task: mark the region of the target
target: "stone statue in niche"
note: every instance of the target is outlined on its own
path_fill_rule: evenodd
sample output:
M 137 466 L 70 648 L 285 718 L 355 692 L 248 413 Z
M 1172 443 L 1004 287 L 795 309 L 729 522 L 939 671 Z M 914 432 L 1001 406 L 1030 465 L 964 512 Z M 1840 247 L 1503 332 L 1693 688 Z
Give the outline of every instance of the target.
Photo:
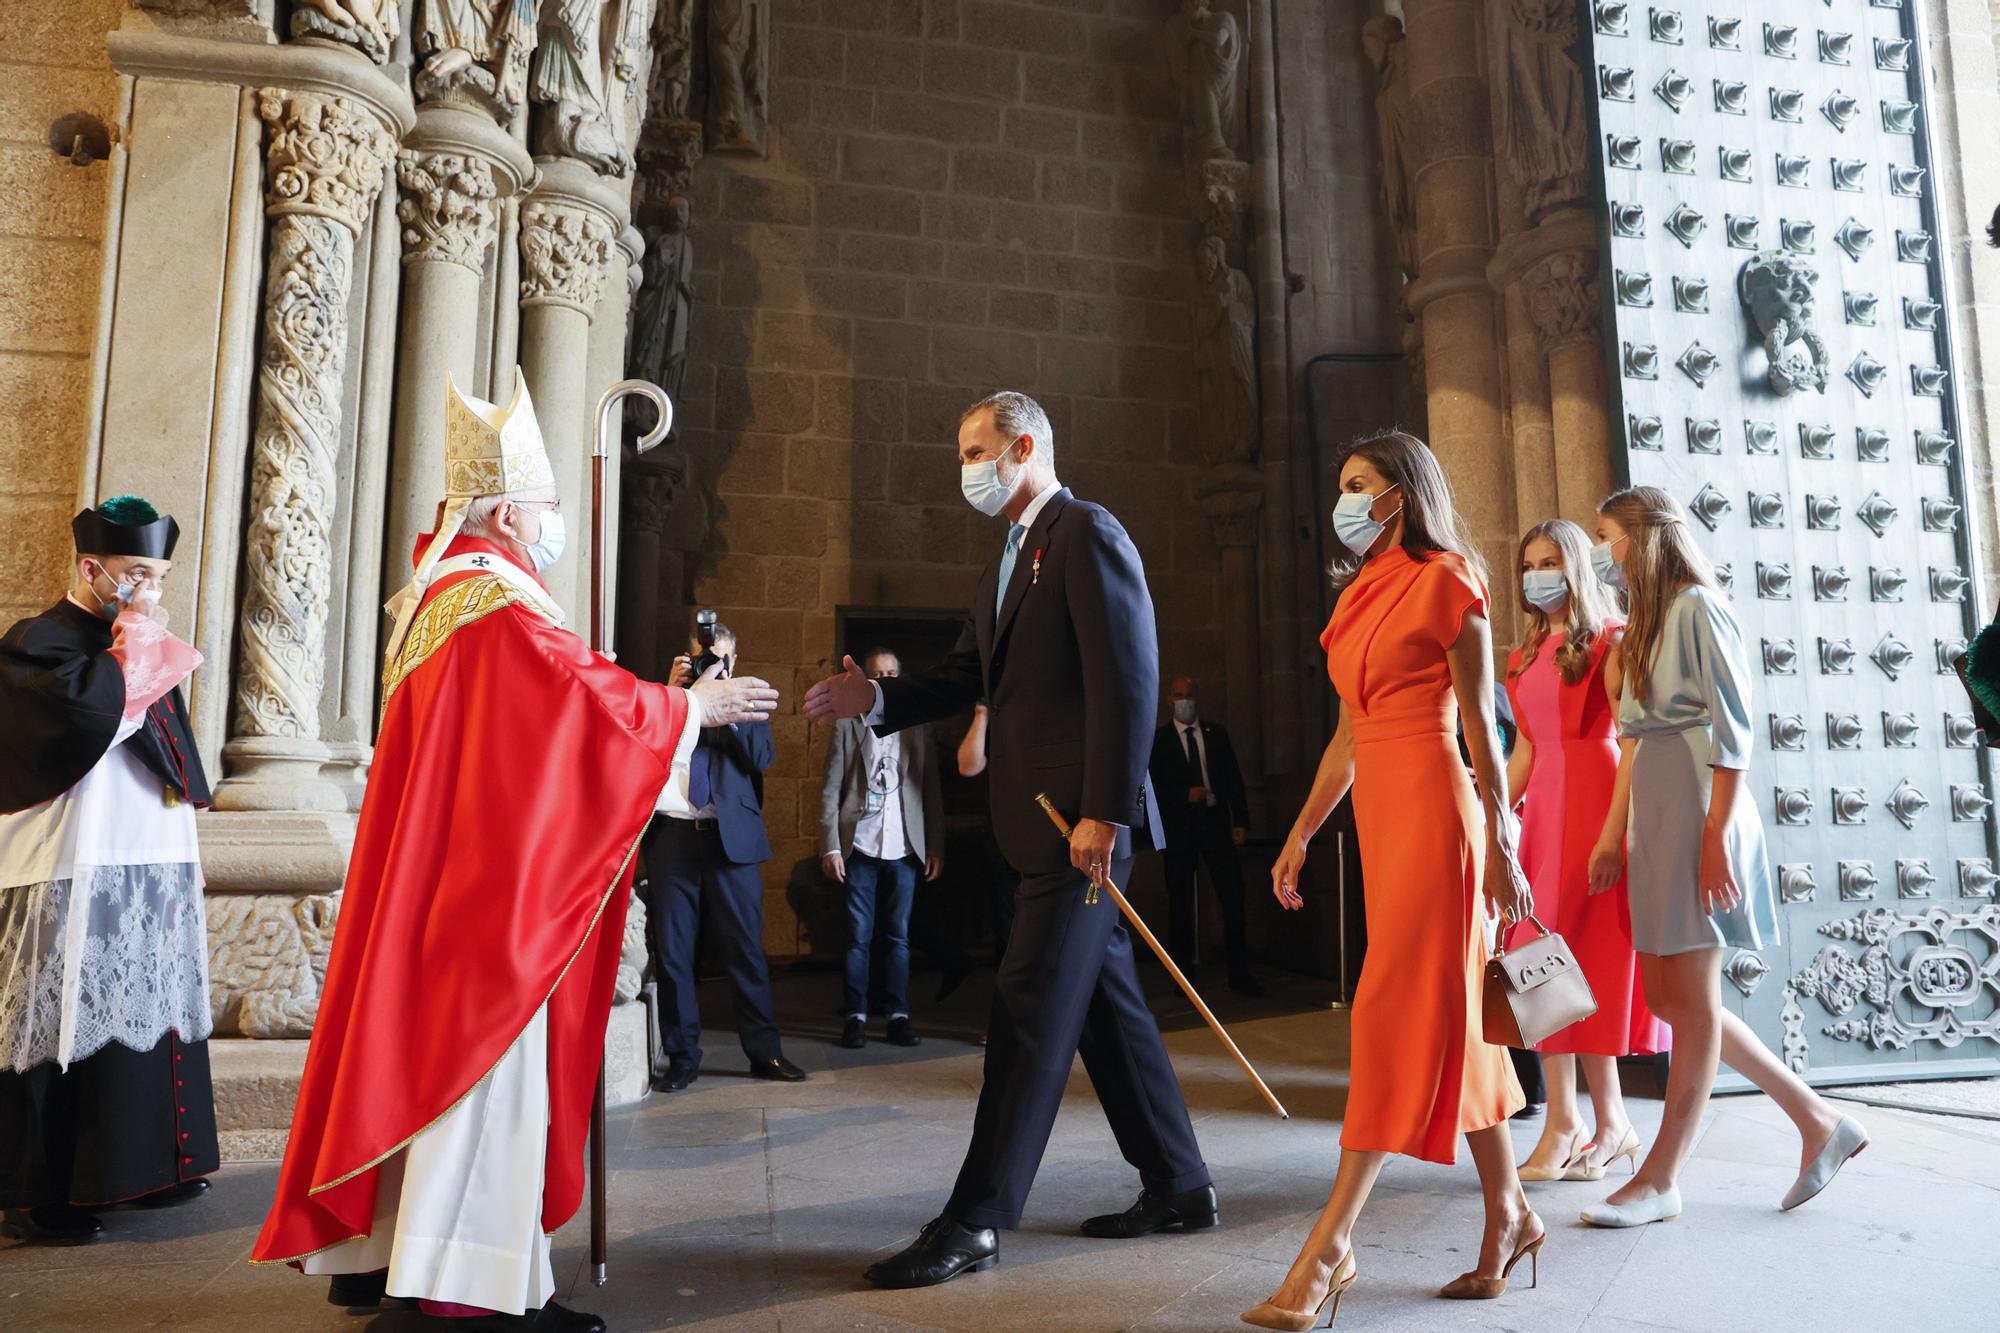
M 1787 396 L 1804 387 L 1824 392 L 1828 381 L 1828 352 L 1815 329 L 1815 288 L 1820 276 L 1814 268 L 1797 257 L 1782 251 L 1761 251 L 1746 262 L 1738 277 L 1738 294 L 1744 309 L 1759 331 L 1768 357 L 1767 382 L 1776 395 Z
M 322 38 L 354 47 L 378 64 L 386 62 L 400 30 L 400 10 L 396 0 L 293 0 L 291 31 L 293 38 Z
M 545 109 L 537 125 L 537 152 L 580 159 L 602 175 L 625 176 L 634 165 L 606 103 L 605 65 L 601 44 L 603 0 L 543 0 L 538 23 L 539 46 L 532 72 L 531 96 Z
M 429 103 L 465 96 L 486 106 L 503 124 L 509 121 L 526 99 L 531 57 L 537 42 L 536 0 L 420 0 L 414 42 L 421 61 L 412 82 L 419 101 Z
M 1242 33 L 1235 15 L 1207 0 L 1184 0 L 1178 14 L 1167 24 L 1165 54 L 1167 67 L 1181 106 L 1185 161 L 1192 170 L 1199 162 L 1237 160 L 1243 120 Z
M 697 0 L 659 0 L 659 7 L 654 17 L 652 39 L 654 54 L 649 80 L 648 117 L 683 120 L 688 117 L 692 94 L 692 78 Z
M 1531 226 L 1556 209 L 1581 203 L 1589 190 L 1591 170 L 1586 87 L 1582 71 L 1572 53 L 1577 41 L 1577 11 L 1573 0 L 1508 0 L 1499 139 L 1502 159 L 1522 195 L 1526 219 Z
M 1416 278 L 1416 239 L 1412 171 L 1416 158 L 1415 127 L 1411 108 L 1406 54 L 1401 47 L 1405 34 L 1401 20 L 1393 17 L 1376 17 L 1363 25 L 1363 46 L 1379 77 L 1376 101 L 1381 158 L 1380 172 L 1384 210 L 1393 236 L 1397 260 L 1406 281 Z
M 1209 235 L 1197 243 L 1194 348 L 1195 382 L 1199 432 L 1204 453 L 1213 461 L 1248 462 L 1255 456 L 1258 437 L 1257 363 L 1255 353 L 1255 303 L 1251 284 L 1244 274 L 1230 265 L 1223 240 Z
M 768 103 L 767 52 L 769 41 L 768 0 L 709 0 L 707 20 L 709 149 L 713 151 L 762 155 Z
M 688 234 L 690 207 L 687 197 L 673 193 L 657 207 L 643 204 L 635 221 L 646 238 L 641 287 L 635 304 L 627 360 L 627 374 L 659 384 L 671 399 L 677 402 L 686 372 L 689 319 L 693 297 L 691 245 Z

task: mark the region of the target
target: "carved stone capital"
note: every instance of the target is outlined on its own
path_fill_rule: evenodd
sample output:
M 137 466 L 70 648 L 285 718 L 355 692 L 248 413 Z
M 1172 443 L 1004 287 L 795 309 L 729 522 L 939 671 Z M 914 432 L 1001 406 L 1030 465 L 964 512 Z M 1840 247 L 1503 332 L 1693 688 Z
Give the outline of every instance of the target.
M 404 150 L 398 155 L 397 168 L 402 195 L 397 206 L 397 217 L 402 226 L 403 260 L 458 263 L 477 274 L 484 271 L 487 254 L 497 235 L 494 201 L 497 193 L 492 166 L 482 158 L 463 154 Z
M 1258 542 L 1263 494 L 1262 480 L 1255 467 L 1225 466 L 1214 470 L 1197 488 L 1199 500 L 1211 523 L 1216 545 L 1222 549 L 1254 546 Z
M 1579 341 L 1595 342 L 1601 335 L 1598 282 L 1598 259 L 1595 250 L 1569 250 L 1557 252 L 1522 274 L 1527 308 L 1545 351 Z
M 616 232 L 608 220 L 594 209 L 552 199 L 531 199 L 521 213 L 521 249 L 522 255 L 521 302 L 522 306 L 563 305 L 587 315 L 594 314 Z
M 268 131 L 266 208 L 269 216 L 303 215 L 325 217 L 357 236 L 367 221 L 395 150 L 395 140 L 381 121 L 347 98 L 318 93 L 266 88 L 259 93 L 258 107 Z

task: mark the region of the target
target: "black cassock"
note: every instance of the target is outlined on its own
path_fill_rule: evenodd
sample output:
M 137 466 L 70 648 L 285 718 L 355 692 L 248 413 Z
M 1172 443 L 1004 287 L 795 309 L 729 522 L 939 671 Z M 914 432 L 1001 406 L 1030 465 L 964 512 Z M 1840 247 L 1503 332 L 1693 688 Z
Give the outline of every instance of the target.
M 219 1161 L 206 1042 L 166 1032 L 149 1051 L 134 1051 L 115 1041 L 63 1070 L 51 1059 L 22 1072 L 0 1068 L 0 1207 L 24 1208 L 53 1203 L 100 1205 L 129 1200 L 217 1170 Z M 0 638 L 0 735 L 5 737 L 5 758 L 0 760 L 0 813 L 25 810 L 66 792 L 108 755 L 126 700 L 122 667 L 110 654 L 113 625 L 65 598 L 48 611 L 17 623 Z M 210 803 L 208 785 L 190 732 L 185 702 L 178 688 L 149 708 L 144 726 L 123 742 L 164 785 L 198 807 Z M 9 941 L 0 938 L 0 966 L 5 966 Z

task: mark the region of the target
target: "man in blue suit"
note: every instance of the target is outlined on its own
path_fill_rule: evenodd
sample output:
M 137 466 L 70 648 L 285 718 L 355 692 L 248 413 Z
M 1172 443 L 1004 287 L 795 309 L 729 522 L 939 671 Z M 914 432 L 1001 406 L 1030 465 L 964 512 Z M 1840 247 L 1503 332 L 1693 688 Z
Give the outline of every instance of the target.
M 980 581 L 957 647 L 936 669 L 873 682 L 848 658 L 845 673 L 813 686 L 804 707 L 816 722 L 861 715 L 883 735 L 989 704 L 988 758 L 994 832 L 1007 859 L 1022 874 L 1011 933 L 996 982 L 983 1081 L 966 1156 L 951 1197 L 911 1246 L 868 1269 L 867 1279 L 884 1287 L 923 1287 L 997 1263 L 997 1229 L 1016 1229 L 1056 1117 L 1074 1056 L 1080 1054 L 1124 1157 L 1140 1176 L 1141 1194 L 1132 1208 L 1084 1221 L 1083 1234 L 1114 1239 L 1217 1225 L 1217 1201 L 1173 1069 L 1135 971 L 1132 942 L 1110 897 L 1085 893 L 1093 878 L 1125 883 L 1135 849 L 1154 846 L 1159 817 L 1147 772 L 1158 686 L 1157 639 L 1152 605 L 1137 551 L 1116 519 L 1100 506 L 1077 499 L 1056 480 L 1053 433 L 1043 409 L 1026 395 L 1005 391 L 974 404 L 961 419 L 958 437 L 964 497 L 984 514 L 1009 520 L 1004 544 Z M 1034 799 L 1039 792 L 1076 824 L 1067 848 Z
M 807 1075 L 784 1057 L 774 1016 L 769 973 L 763 947 L 763 887 L 760 866 L 772 856 L 762 817 L 762 775 L 775 758 L 770 724 L 761 721 L 704 728 L 691 759 L 689 781 L 690 815 L 656 815 L 643 838 L 649 935 L 658 983 L 661 1034 L 670 1067 L 653 1084 L 658 1091 L 679 1091 L 692 1084 L 701 1066 L 700 1019 L 695 983 L 695 954 L 704 910 L 729 978 L 740 1043 L 754 1077 L 789 1082 L 806 1081 Z M 733 632 L 717 624 L 713 650 L 721 658 L 720 679 L 733 673 L 738 646 Z M 693 675 L 685 658 L 676 662 L 677 677 Z

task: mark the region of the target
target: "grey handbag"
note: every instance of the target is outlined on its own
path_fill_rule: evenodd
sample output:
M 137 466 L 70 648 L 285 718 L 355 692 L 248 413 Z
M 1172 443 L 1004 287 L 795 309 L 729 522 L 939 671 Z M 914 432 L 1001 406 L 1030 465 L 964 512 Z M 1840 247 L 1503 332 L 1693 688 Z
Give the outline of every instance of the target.
M 1530 1049 L 1562 1029 L 1595 1013 L 1598 1006 L 1583 974 L 1566 942 L 1531 914 L 1527 919 L 1541 936 L 1491 958 L 1487 966 L 1483 992 L 1482 1023 L 1484 1040 L 1491 1044 Z

